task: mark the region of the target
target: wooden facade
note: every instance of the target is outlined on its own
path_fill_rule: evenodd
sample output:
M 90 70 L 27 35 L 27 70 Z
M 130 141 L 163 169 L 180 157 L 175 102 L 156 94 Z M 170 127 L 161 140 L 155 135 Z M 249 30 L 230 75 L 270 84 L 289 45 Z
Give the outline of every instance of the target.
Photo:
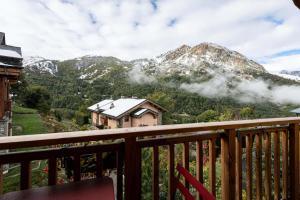
M 11 119 L 12 111 L 12 101 L 9 90 L 11 85 L 12 84 L 16 83 L 20 75 L 22 68 L 22 59 L 21 48 L 17 47 L 11 46 L 6 45 L 5 34 L 0 32 L 0 136 L 8 136 L 12 135 L 12 123 Z M 3 180 L 3 173 L 6 169 L 0 166 L 0 185 Z M 1 154 L 4 151 L 0 151 Z M 3 166 L 7 168 L 7 165 Z
M 16 83 L 20 75 L 22 68 L 22 59 L 21 48 L 12 46 L 6 45 L 5 36 L 5 34 L 0 32 L 0 93 L 1 91 L 0 98 L 0 120 L 3 120 L 5 118 L 10 118 L 11 106 L 12 103 L 11 100 L 9 91 L 10 85 Z

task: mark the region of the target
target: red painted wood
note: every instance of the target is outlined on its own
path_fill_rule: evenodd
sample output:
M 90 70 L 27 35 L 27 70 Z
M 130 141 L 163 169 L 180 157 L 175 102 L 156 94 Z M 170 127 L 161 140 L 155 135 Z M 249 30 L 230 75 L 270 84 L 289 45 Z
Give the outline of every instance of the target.
M 114 194 L 113 183 L 111 179 L 107 177 L 99 180 L 90 180 L 84 181 L 68 184 L 44 187 L 34 189 L 26 190 L 15 192 L 8 193 L 0 197 L 0 200 L 115 200 Z
M 176 168 L 179 173 L 179 175 L 182 175 L 188 183 L 196 189 L 199 193 L 203 200 L 215 200 L 215 198 L 201 183 L 197 181 L 197 179 L 192 176 L 187 170 L 178 164 Z M 187 188 L 183 189 L 183 185 L 182 184 L 179 180 L 179 178 L 175 181 L 177 182 L 176 187 L 179 188 L 179 189 L 185 198 L 185 199 L 192 200 L 196 198 L 191 198 L 191 195 L 188 189 Z

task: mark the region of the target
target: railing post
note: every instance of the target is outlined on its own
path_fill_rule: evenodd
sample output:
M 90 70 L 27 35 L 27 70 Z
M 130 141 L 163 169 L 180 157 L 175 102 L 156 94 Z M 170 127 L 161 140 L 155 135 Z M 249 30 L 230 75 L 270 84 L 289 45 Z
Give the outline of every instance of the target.
M 290 173 L 289 171 L 290 181 L 289 185 L 290 191 L 290 196 L 292 200 L 300 198 L 299 197 L 299 169 L 300 171 L 299 164 L 299 124 L 290 124 L 289 129 L 289 147 L 290 147 L 289 152 L 289 156 L 290 164 L 289 162 Z
M 135 137 L 125 138 L 125 200 L 140 200 L 141 198 L 141 149 L 138 145 Z
M 3 167 L 0 163 L 0 196 L 3 192 Z
M 221 157 L 222 173 L 221 178 L 222 196 L 222 200 L 231 200 L 235 199 L 235 147 L 235 139 L 236 133 L 234 129 L 227 129 L 229 130 L 225 130 L 225 134 L 222 135 L 221 140 Z

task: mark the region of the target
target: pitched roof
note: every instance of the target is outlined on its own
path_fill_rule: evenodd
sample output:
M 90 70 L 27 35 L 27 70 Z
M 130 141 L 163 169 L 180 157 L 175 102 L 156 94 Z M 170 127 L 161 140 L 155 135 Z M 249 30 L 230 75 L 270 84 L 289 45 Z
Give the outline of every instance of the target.
M 99 109 L 107 104 L 111 103 L 115 100 L 107 99 L 109 100 L 104 100 L 97 103 L 89 107 L 88 106 L 88 110 L 93 111 L 101 111 L 101 109 Z
M 22 68 L 22 55 L 21 48 L 19 47 L 12 46 L 6 45 L 5 36 L 5 34 L 1 32 L 0 33 L 0 67 L 15 67 Z
M 119 99 L 114 101 L 110 104 L 108 104 L 102 107 L 104 110 L 102 113 L 102 114 L 117 118 L 123 114 L 134 108 L 139 105 L 148 100 L 144 99 L 129 99 L 125 98 L 123 99 Z
M 296 108 L 298 109 L 291 110 L 290 112 L 300 114 L 300 108 Z

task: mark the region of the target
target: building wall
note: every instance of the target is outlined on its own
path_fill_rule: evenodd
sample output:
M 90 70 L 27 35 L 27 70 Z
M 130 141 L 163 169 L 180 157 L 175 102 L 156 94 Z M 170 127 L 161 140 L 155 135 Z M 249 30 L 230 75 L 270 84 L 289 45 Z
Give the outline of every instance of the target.
M 132 118 L 132 127 L 147 126 L 155 126 L 159 124 L 158 121 L 158 117 L 150 113 L 147 113 L 142 116 L 143 117 L 137 118 Z
M 122 126 L 123 128 L 127 128 L 132 127 L 132 119 L 133 119 L 130 115 L 126 115 L 128 116 L 125 116 L 121 118 L 122 122 Z M 128 117 L 128 121 L 126 122 L 125 118 L 126 120 L 126 117 Z
M 91 113 L 92 123 L 94 125 L 99 125 L 98 116 L 99 116 L 98 113 L 94 112 Z
M 147 102 L 146 103 L 140 106 L 140 108 L 144 108 L 154 110 L 152 111 L 159 113 L 157 112 L 162 112 L 157 108 L 155 107 L 151 104 Z
M 118 128 L 118 124 L 119 124 L 118 120 L 108 118 L 108 123 L 107 127 L 113 129 L 114 128 Z
M 161 125 L 162 123 L 162 114 L 161 110 L 158 109 L 158 108 L 147 102 L 148 103 L 143 104 L 141 107 L 141 108 L 145 108 L 153 110 L 153 111 L 158 113 L 158 116 L 157 125 Z

